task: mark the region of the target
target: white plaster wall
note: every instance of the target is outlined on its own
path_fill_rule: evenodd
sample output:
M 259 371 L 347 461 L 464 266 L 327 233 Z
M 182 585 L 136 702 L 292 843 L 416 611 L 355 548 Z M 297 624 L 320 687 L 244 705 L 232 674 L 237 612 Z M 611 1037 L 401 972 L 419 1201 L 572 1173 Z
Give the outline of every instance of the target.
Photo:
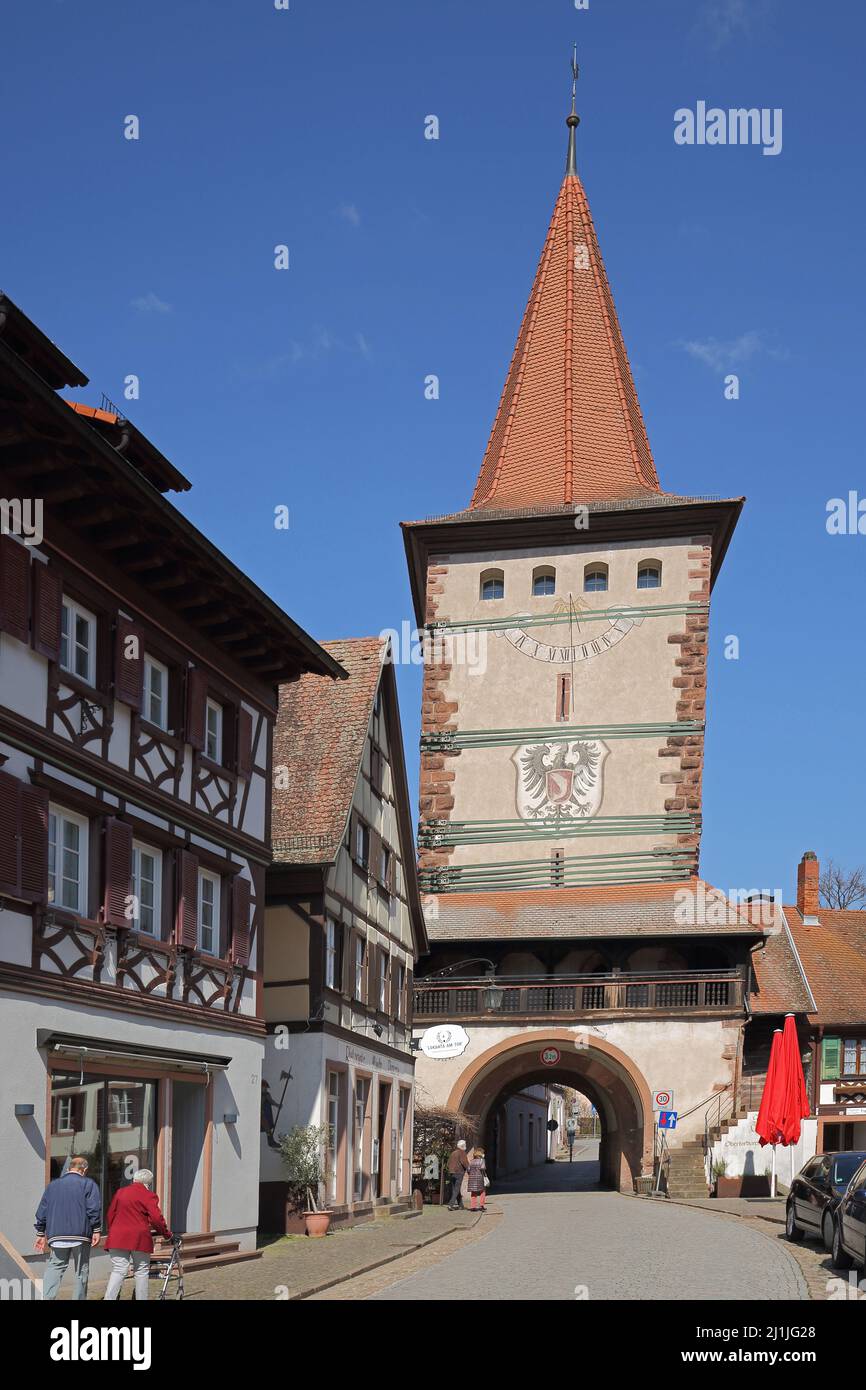
M 258 1039 L 206 1029 L 202 1024 L 174 1026 L 169 1022 L 146 1021 L 58 1002 L 43 1002 L 28 996 L 4 993 L 1 1002 L 3 1061 L 0 1078 L 0 1230 L 23 1254 L 32 1251 L 35 1212 L 45 1184 L 47 1067 L 35 1044 L 38 1027 L 101 1039 L 108 1043 L 159 1047 L 232 1058 L 227 1072 L 213 1074 L 214 1114 L 212 1229 L 240 1232 L 243 1248 L 254 1248 L 258 1209 L 258 1174 L 260 1095 L 262 1044 Z M 15 1103 L 33 1103 L 36 1112 L 30 1120 L 14 1118 Z M 237 1126 L 225 1126 L 222 1116 L 229 1111 L 238 1113 Z
M 773 1160 L 773 1147 L 761 1146 L 755 1128 L 758 1111 L 752 1111 L 721 1137 L 713 1149 L 713 1161 L 723 1158 L 726 1163 L 726 1177 L 771 1174 Z M 792 1157 L 794 1176 L 816 1152 L 817 1132 L 817 1119 L 809 1118 L 803 1121 L 800 1142 L 790 1148 L 779 1147 L 776 1152 L 776 1165 L 777 1181 L 786 1188 L 790 1186 Z

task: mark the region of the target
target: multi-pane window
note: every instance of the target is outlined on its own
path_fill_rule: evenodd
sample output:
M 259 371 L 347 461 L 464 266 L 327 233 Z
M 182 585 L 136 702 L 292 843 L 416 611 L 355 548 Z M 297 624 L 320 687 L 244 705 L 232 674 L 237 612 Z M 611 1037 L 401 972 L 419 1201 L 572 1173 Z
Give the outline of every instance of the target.
M 404 997 L 406 985 L 406 966 L 402 963 L 398 962 L 396 967 L 397 973 L 397 1018 L 402 1020 L 404 1011 Z
M 605 592 L 608 588 L 608 572 L 605 566 L 595 565 L 586 567 L 584 577 L 584 592 Z
M 94 684 L 95 676 L 96 641 L 96 617 L 68 597 L 62 600 L 61 623 L 60 665 L 62 669 L 73 674 L 88 684 Z
M 378 955 L 378 986 L 377 990 L 378 1002 L 378 1010 L 383 1013 L 387 1012 L 387 982 L 388 960 L 384 951 L 380 951 Z
M 222 762 L 222 744 L 223 710 L 219 704 L 208 698 L 206 708 L 205 753 L 210 760 L 218 763 Z
M 167 730 L 168 726 L 168 670 L 162 663 L 145 654 L 144 665 L 144 694 L 143 709 L 145 719 L 160 729 Z
M 369 865 L 370 837 L 370 831 L 368 826 L 362 822 L 358 821 L 356 833 L 356 849 L 355 854 L 356 862 L 362 867 L 366 869 Z
M 135 911 L 133 922 L 135 929 L 157 938 L 161 936 L 161 905 L 162 853 L 148 846 L 134 841 L 132 860 L 132 887 Z
M 109 1127 L 130 1127 L 133 1122 L 133 1110 L 132 1095 L 130 1091 L 124 1088 L 112 1088 L 108 1092 L 109 1114 Z
M 87 910 L 87 854 L 88 822 L 79 815 L 51 806 L 49 816 L 48 896 L 51 904 L 84 915 Z
M 656 562 L 647 562 L 639 565 L 637 573 L 637 589 L 648 589 L 660 587 L 661 583 L 661 565 Z
M 200 868 L 199 872 L 198 915 L 198 946 L 205 954 L 218 955 L 219 941 L 220 883 L 218 876 Z
M 842 1071 L 844 1075 L 850 1075 L 859 1076 L 866 1075 L 866 1038 L 845 1038 L 843 1042 L 843 1060 Z
M 325 984 L 327 988 L 336 988 L 336 967 L 337 963 L 336 924 L 331 918 L 326 918 L 325 966 Z
M 356 1078 L 354 1127 L 355 1131 L 354 1158 L 354 1190 L 355 1198 L 359 1199 L 363 1196 L 365 1183 L 364 1162 L 364 1130 L 370 1085 L 369 1080 L 362 1078 Z
M 504 595 L 504 576 L 502 571 L 488 571 L 482 574 L 480 584 L 480 596 L 482 600 L 489 600 L 502 599 Z
M 392 852 L 388 846 L 382 845 L 381 850 L 380 875 L 380 882 L 383 888 L 387 890 L 389 888 L 391 869 L 391 860 Z
M 340 1076 L 338 1072 L 328 1071 L 327 1105 L 327 1121 L 325 1174 L 329 1201 L 333 1203 L 337 1198 L 337 1161 L 339 1130 L 339 1102 Z
M 365 943 L 361 938 L 356 937 L 355 942 L 354 971 L 354 997 L 359 1000 L 363 998 L 364 985 Z
M 555 571 L 548 567 L 541 567 L 533 571 L 532 596 L 540 596 L 553 595 L 555 591 Z

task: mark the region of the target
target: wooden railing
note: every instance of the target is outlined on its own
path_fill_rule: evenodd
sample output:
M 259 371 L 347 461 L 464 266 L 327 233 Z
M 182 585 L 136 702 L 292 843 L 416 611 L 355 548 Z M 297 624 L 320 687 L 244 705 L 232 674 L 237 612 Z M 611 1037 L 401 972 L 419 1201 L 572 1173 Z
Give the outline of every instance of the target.
M 414 993 L 414 1014 L 416 1018 L 514 1017 L 559 1016 L 568 1018 L 596 1016 L 600 1014 L 635 1015 L 647 1014 L 684 1015 L 695 1013 L 736 1011 L 743 1007 L 743 983 L 740 971 L 732 970 L 549 976 L 525 978 L 505 977 L 416 981 Z

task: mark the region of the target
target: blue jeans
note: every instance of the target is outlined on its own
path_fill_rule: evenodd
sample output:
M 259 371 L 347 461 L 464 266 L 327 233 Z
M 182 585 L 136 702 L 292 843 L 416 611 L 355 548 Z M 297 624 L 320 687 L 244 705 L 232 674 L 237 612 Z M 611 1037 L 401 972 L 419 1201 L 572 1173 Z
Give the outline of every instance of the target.
M 87 1295 L 91 1246 L 90 1241 L 86 1240 L 75 1246 L 63 1248 L 50 1247 L 50 1252 L 43 1280 L 43 1300 L 48 1301 L 56 1299 L 62 1279 L 71 1260 L 75 1276 L 74 1281 L 73 1300 L 85 1300 Z

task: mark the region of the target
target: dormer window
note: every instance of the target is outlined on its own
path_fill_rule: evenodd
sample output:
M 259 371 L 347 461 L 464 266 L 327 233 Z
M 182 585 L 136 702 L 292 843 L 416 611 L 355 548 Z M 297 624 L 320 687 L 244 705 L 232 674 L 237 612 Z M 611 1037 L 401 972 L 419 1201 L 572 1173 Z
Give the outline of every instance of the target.
M 533 596 L 546 596 L 555 594 L 555 570 L 548 566 L 540 566 L 533 570 L 532 592 Z
M 584 592 L 606 592 L 608 588 L 608 565 L 597 562 L 585 566 L 584 577 Z
M 661 562 L 653 560 L 639 562 L 637 573 L 637 589 L 649 589 L 661 587 Z
M 90 685 L 95 684 L 96 635 L 97 625 L 95 616 L 68 597 L 62 599 L 61 628 L 60 667 Z
M 482 600 L 489 600 L 502 599 L 504 595 L 504 575 L 502 570 L 492 569 L 482 572 L 480 583 L 480 596 Z

